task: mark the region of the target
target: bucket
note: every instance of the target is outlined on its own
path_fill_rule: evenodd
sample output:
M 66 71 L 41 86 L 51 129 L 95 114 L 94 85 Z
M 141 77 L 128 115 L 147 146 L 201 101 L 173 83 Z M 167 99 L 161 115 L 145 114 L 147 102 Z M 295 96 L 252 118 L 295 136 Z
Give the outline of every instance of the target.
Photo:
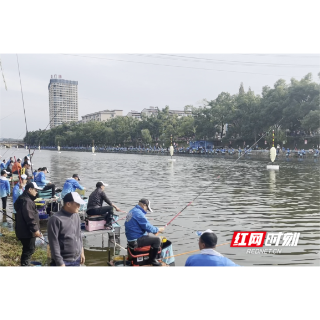
M 113 256 L 112 255 L 111 260 L 115 262 L 118 261 L 122 261 L 123 263 L 123 256 Z M 127 261 L 127 256 L 125 258 Z
M 123 261 L 123 260 L 121 261 L 115 261 L 114 264 L 115 268 L 124 268 Z M 129 268 L 131 267 L 131 261 L 126 260 L 125 262 L 126 266 L 124 267 Z

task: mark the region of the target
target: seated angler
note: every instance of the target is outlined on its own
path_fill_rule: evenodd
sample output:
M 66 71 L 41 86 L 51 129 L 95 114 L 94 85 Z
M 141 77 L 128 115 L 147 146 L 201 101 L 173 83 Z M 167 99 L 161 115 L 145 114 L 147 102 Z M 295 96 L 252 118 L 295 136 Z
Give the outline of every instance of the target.
M 217 237 L 212 230 L 208 229 L 202 233 L 199 239 L 199 244 L 200 254 L 196 254 L 189 257 L 188 258 L 184 266 L 239 266 L 218 252 L 214 250 L 216 247 L 217 241 Z
M 146 215 L 147 211 L 152 212 L 150 205 L 150 201 L 146 199 L 141 199 L 137 205 L 127 214 L 125 225 L 125 233 L 127 238 L 128 244 L 132 247 L 136 247 L 151 246 L 149 257 L 149 264 L 152 264 L 154 266 L 161 266 L 161 263 L 156 260 L 156 257 L 159 250 L 161 243 L 161 239 L 155 235 L 164 232 L 164 227 L 158 228 L 154 226 L 147 220 Z
M 39 187 L 43 188 L 42 191 L 49 190 L 51 189 L 52 191 L 52 198 L 55 198 L 55 185 L 51 183 L 52 182 L 46 180 L 45 174 L 50 172 L 47 169 L 47 167 L 43 167 L 39 173 L 35 175 L 34 181 L 36 182 Z
M 87 206 L 87 212 L 86 210 L 87 215 L 91 216 L 94 215 L 104 215 L 105 217 L 106 222 L 105 227 L 108 228 L 112 229 L 113 209 L 113 207 L 117 211 L 121 211 L 117 206 L 112 203 L 106 195 L 104 191 L 106 185 L 108 184 L 105 184 L 101 181 L 96 184 L 96 189 L 90 194 Z M 110 206 L 102 206 L 102 205 L 104 201 Z
M 13 163 L 12 157 L 10 157 L 10 158 L 6 164 L 6 169 L 8 168 L 12 160 Z M 9 170 L 7 170 L 7 171 L 8 171 Z
M 72 178 L 67 179 L 64 184 L 63 189 L 61 193 L 61 198 L 65 198 L 64 197 L 67 193 L 74 192 L 77 190 L 75 189 L 84 190 L 85 188 L 79 184 L 80 179 L 78 175 L 79 174 L 73 174 Z

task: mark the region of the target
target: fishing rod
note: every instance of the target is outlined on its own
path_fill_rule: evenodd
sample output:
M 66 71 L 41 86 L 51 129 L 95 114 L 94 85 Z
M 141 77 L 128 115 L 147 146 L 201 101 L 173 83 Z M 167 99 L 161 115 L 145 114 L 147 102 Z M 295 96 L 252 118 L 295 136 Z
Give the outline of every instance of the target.
M 203 191 L 202 191 L 191 201 L 177 214 L 163 227 L 165 228 L 172 223 L 173 219 L 174 220 L 188 207 L 201 195 L 211 186 L 213 185 L 214 181 L 213 181 L 206 187 L 205 187 Z M 253 144 L 251 146 L 249 149 L 250 149 L 253 147 L 263 138 L 272 130 L 270 129 L 276 126 L 281 122 L 284 117 L 283 117 L 273 126 L 264 134 Z M 244 153 L 242 153 L 234 162 L 234 163 L 226 168 L 222 173 L 222 174 L 224 173 L 232 166 L 242 157 L 246 154 Z M 217 178 L 218 179 L 220 178 L 220 174 Z
M 48 127 L 58 114 L 60 110 L 63 106 L 60 106 L 60 107 L 56 113 L 53 117 L 49 122 L 45 129 L 41 132 L 38 138 L 40 144 L 40 139 L 42 135 L 43 134 L 45 133 Z M 36 145 L 35 147 L 32 154 L 34 154 L 34 153 L 36 149 Z M 30 153 L 30 145 L 29 147 L 29 155 Z
M 15 222 L 17 221 L 5 213 L 4 214 L 3 210 L 0 210 L 0 212 L 3 212 L 1 213 L 8 217 Z M 49 241 L 48 243 L 44 238 L 38 237 L 40 239 L 49 245 Z
M 25 107 L 24 103 L 24 99 L 22 85 L 21 77 L 20 72 L 19 62 L 18 58 L 18 54 L 16 54 L 17 60 L 18 69 L 20 82 L 21 91 L 22 99 L 23 108 L 24 112 L 24 116 L 26 129 L 26 140 L 28 137 L 28 132 L 27 123 Z M 31 169 L 33 173 L 32 163 L 31 161 Z M 30 144 L 29 147 L 29 154 L 31 154 L 30 149 Z M 28 141 L 27 142 L 28 144 Z
M 2 118 L 0 120 L 1 121 L 15 113 L 14 111 L 13 113 L 9 114 L 9 115 Z

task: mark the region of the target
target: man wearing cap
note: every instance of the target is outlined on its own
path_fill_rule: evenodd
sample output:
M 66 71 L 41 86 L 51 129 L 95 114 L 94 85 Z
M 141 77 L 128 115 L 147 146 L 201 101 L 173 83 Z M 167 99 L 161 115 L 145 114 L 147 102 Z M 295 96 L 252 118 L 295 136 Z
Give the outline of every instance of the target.
M 8 173 L 5 169 L 1 170 L 0 183 L 0 196 L 2 200 L 2 208 L 5 212 L 6 211 L 7 197 L 9 194 L 10 196 L 10 185 L 8 179 L 6 178 Z
M 156 256 L 158 252 L 161 243 L 161 239 L 155 235 L 155 234 L 164 232 L 164 227 L 158 228 L 154 226 L 147 220 L 146 215 L 147 211 L 152 212 L 151 206 L 149 200 L 142 198 L 139 202 L 127 215 L 125 223 L 125 232 L 128 242 L 129 246 L 136 247 L 151 246 L 149 257 L 149 263 L 155 266 L 161 266 L 161 264 L 156 260 Z
M 27 161 L 23 163 L 23 166 L 21 170 L 21 175 L 27 175 L 27 178 L 30 183 L 32 181 L 29 179 L 33 179 L 33 177 L 31 169 L 31 165 L 30 161 Z
M 36 175 L 35 174 L 34 180 L 39 186 L 40 188 L 41 186 L 43 191 L 52 189 L 52 198 L 56 197 L 55 196 L 55 185 L 51 183 L 52 182 L 46 180 L 45 174 L 50 172 L 47 169 L 47 167 L 43 167 L 40 172 Z
M 50 265 L 53 266 L 79 266 L 85 262 L 85 259 L 81 234 L 81 222 L 78 213 L 81 204 L 85 203 L 81 198 L 79 194 L 75 192 L 70 192 L 65 195 L 63 199 L 64 204 L 61 210 L 49 218 L 47 229 L 52 261 Z
M 96 185 L 96 189 L 90 194 L 87 207 L 87 215 L 105 215 L 105 218 L 106 222 L 105 227 L 110 228 L 112 228 L 113 208 L 117 211 L 121 211 L 118 207 L 111 202 L 104 191 L 106 184 L 101 181 L 99 181 Z M 102 205 L 104 201 L 110 206 L 102 206 Z
M 80 181 L 80 176 L 79 178 L 78 174 L 73 174 L 72 178 L 67 179 L 64 184 L 63 189 L 61 193 L 61 198 L 63 198 L 67 193 L 71 192 L 75 192 L 76 189 L 82 190 L 86 189 L 77 182 Z
M 21 258 L 21 266 L 29 266 L 31 257 L 35 250 L 35 245 L 36 237 L 42 237 L 40 230 L 39 219 L 39 215 L 34 202 L 36 198 L 37 193 L 40 189 L 35 182 L 31 182 L 26 184 L 24 192 L 17 199 L 14 204 L 14 208 L 16 212 L 15 228 L 15 232 L 17 237 L 21 242 L 23 246 Z
M 19 174 L 21 170 L 21 160 L 19 157 L 16 162 L 15 161 L 12 167 L 12 173 L 15 174 Z
M 200 254 L 193 255 L 188 258 L 184 266 L 239 266 L 218 252 L 214 250 L 216 246 L 217 242 L 217 237 L 212 230 L 209 229 L 201 233 L 199 240 L 199 244 Z
M 12 194 L 12 200 L 13 206 L 14 204 L 20 195 L 24 192 L 26 184 L 27 184 L 27 175 L 23 174 L 21 176 L 21 182 L 19 182 L 13 187 Z M 16 214 L 16 212 L 14 208 L 13 209 L 13 213 Z

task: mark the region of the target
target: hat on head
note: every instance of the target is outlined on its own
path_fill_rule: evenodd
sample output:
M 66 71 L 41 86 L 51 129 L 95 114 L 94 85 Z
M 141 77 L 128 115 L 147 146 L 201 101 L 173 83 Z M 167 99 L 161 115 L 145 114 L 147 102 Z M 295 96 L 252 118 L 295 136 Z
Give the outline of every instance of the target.
M 200 238 L 201 242 L 203 242 L 207 248 L 212 248 L 216 246 L 218 239 L 216 235 L 212 230 L 208 229 L 201 233 Z
M 27 179 L 27 175 L 26 174 L 22 174 L 21 176 L 21 180 L 22 179 L 26 180 Z
M 81 205 L 81 204 L 85 204 L 85 202 L 80 196 L 77 192 L 71 192 L 69 193 L 68 193 L 64 196 L 63 201 L 64 203 L 71 202 L 75 202 Z
M 11 172 L 7 172 L 4 168 L 2 171 L 1 169 L 1 175 L 8 174 Z
M 214 233 L 212 230 L 208 229 L 202 232 L 200 231 L 197 231 L 197 235 L 200 236 L 205 233 Z
M 76 178 L 76 176 L 79 180 L 80 182 L 80 178 L 78 174 L 73 174 L 72 178 Z
M 26 190 L 30 189 L 31 188 L 38 189 L 36 190 L 41 190 L 44 188 L 37 187 L 39 186 L 35 183 L 37 182 L 30 182 L 26 184 L 25 189 Z
M 108 184 L 106 184 L 101 181 L 99 181 L 98 183 L 97 181 L 96 187 L 99 188 L 102 186 L 108 186 Z
M 148 211 L 153 212 L 151 208 L 150 201 L 148 199 L 142 198 L 144 199 L 139 200 L 139 202 L 144 204 L 148 206 L 147 207 Z
M 21 158 L 18 158 L 17 161 L 21 161 Z

